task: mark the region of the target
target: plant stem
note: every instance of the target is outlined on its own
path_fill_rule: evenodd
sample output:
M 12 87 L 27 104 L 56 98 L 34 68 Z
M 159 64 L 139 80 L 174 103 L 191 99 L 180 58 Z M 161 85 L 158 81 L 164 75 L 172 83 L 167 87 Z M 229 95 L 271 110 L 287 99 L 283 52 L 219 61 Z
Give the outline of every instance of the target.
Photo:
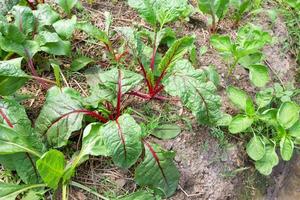
M 149 94 L 142 93 L 138 91 L 132 91 L 125 94 L 136 96 L 146 100 L 152 99 L 151 98 Z
M 56 83 L 57 82 L 48 79 L 36 76 L 30 76 L 30 78 L 40 81 L 47 82 L 55 85 Z
M 7 123 L 10 128 L 13 128 L 14 127 L 12 123 L 8 118 L 4 112 L 3 112 L 1 108 L 0 109 L 0 114 L 6 123 Z
M 230 65 L 228 70 L 227 79 L 231 74 L 232 76 L 232 73 L 235 68 L 236 67 L 239 60 L 240 59 L 235 58 L 234 62 L 232 62 L 234 63 Z
M 32 3 L 28 0 L 26 0 L 26 1 L 31 9 L 34 10 L 35 8 L 34 4 Z
M 120 116 L 121 110 L 121 106 L 122 90 L 122 76 L 120 68 L 118 71 L 118 87 L 117 102 L 117 112 L 116 119 Z
M 14 54 L 14 52 L 9 52 L 4 58 L 3 60 L 5 61 L 10 59 Z
M 153 50 L 152 57 L 150 63 L 150 67 L 152 71 L 153 73 L 154 71 L 155 60 L 157 48 L 156 45 L 157 36 L 157 32 L 155 31 L 154 39 Z
M 147 75 L 146 71 L 140 59 L 138 59 L 138 62 L 140 66 L 145 80 L 150 94 L 153 92 L 153 88 L 152 84 L 149 79 Z
M 69 185 L 65 184 L 62 186 L 62 200 L 68 200 L 67 186 Z

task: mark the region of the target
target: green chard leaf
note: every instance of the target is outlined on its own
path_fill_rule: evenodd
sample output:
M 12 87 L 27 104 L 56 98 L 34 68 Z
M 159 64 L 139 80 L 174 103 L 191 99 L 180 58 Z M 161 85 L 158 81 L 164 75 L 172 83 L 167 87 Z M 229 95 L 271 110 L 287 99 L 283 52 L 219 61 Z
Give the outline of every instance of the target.
M 277 119 L 280 125 L 285 129 L 291 128 L 299 119 L 299 116 L 300 108 L 296 103 L 292 102 L 285 102 L 283 103 L 282 103 L 278 111 L 277 115 Z
M 85 56 L 81 56 L 79 57 L 74 60 L 73 61 L 71 65 L 71 70 L 74 71 L 78 71 L 80 70 L 89 64 L 90 63 L 95 61 L 91 58 Z
M 15 6 L 12 10 L 12 12 L 15 18 L 15 26 L 20 28 L 18 29 L 26 35 L 34 31 L 35 27 L 36 20 L 34 15 L 32 11 L 29 7 L 23 6 Z
M 242 90 L 238 88 L 231 86 L 230 85 L 227 89 L 227 94 L 231 102 L 240 109 L 246 111 L 247 105 L 247 99 L 249 102 L 250 97 Z
M 20 194 L 29 190 L 37 188 L 43 187 L 47 186 L 44 184 L 26 185 L 9 184 L 7 183 L 0 183 L 0 189 L 1 187 L 0 194 L 0 200 L 15 200 L 19 194 Z
M 98 68 L 91 68 L 86 71 L 87 82 L 90 87 L 90 91 L 91 95 L 87 98 L 87 102 L 91 104 L 97 104 L 105 100 L 112 102 L 115 106 L 117 100 L 118 80 L 118 68 L 113 68 L 107 71 L 103 71 Z M 144 79 L 141 75 L 125 69 L 121 69 L 121 74 L 122 78 L 121 82 L 122 88 L 122 95 L 129 91 Z
M 261 174 L 266 175 L 270 175 L 274 166 L 276 166 L 279 162 L 278 156 L 277 156 L 274 145 L 266 145 L 265 152 L 263 158 L 255 162 L 255 166 L 256 168 Z
M 253 121 L 253 119 L 252 118 L 245 115 L 238 115 L 234 117 L 229 125 L 229 131 L 234 134 L 239 133 L 240 133 L 246 130 L 252 125 Z
M 120 198 L 115 199 L 117 200 L 154 200 L 156 199 L 152 193 L 148 191 L 145 191 L 142 190 L 135 192 Z
M 78 0 L 56 0 L 56 3 L 68 14 L 72 13 L 71 12 L 71 9 L 75 6 Z
M 293 154 L 294 146 L 294 144 L 290 137 L 285 136 L 281 138 L 280 143 L 280 150 L 281 156 L 283 160 L 288 161 L 290 160 Z
M 57 188 L 60 181 L 64 173 L 64 170 L 66 163 L 63 153 L 57 150 L 52 149 L 47 152 L 36 162 L 37 164 L 37 169 L 43 180 L 47 185 L 49 187 L 55 189 Z
M 251 65 L 249 68 L 250 73 L 249 74 L 250 79 L 253 84 L 257 87 L 264 87 L 270 80 L 268 68 L 266 66 L 258 64 L 254 65 Z
M 109 42 L 109 38 L 107 34 L 106 33 L 95 26 L 88 22 L 77 22 L 76 27 L 78 29 L 85 32 L 86 33 L 90 36 L 106 44 L 110 43 Z
M 58 13 L 53 10 L 49 4 L 38 4 L 37 6 L 37 10 L 33 11 L 35 16 L 39 22 L 38 25 L 39 31 L 42 27 L 46 26 L 49 26 L 53 24 L 58 20 L 60 19 L 60 17 Z
M 178 125 L 174 124 L 163 124 L 158 126 L 151 132 L 151 136 L 152 135 L 158 138 L 163 139 L 170 139 L 174 138 L 179 134 L 181 133 L 181 129 Z
M 288 129 L 288 134 L 291 136 L 296 138 L 300 138 L 300 121 L 298 120 L 292 127 Z
M 115 121 L 111 121 L 104 125 L 101 130 L 104 140 L 105 145 L 108 147 L 110 153 L 115 164 L 120 167 L 127 168 L 131 167 L 138 159 L 142 152 L 142 148 L 141 137 L 142 135 L 141 128 L 131 116 L 127 114 L 121 116 Z
M 259 136 L 254 135 L 251 139 L 247 145 L 246 149 L 247 153 L 251 159 L 255 160 L 256 161 L 262 159 L 265 154 L 265 143 L 264 143 L 262 138 Z
M 217 50 L 223 54 L 230 54 L 232 50 L 232 43 L 230 37 L 228 36 L 218 35 L 216 34 L 211 36 L 210 41 L 213 47 Z
M 19 89 L 29 80 L 29 76 L 24 72 L 21 69 L 21 62 L 23 58 L 17 58 L 7 61 L 0 61 L 0 95 L 5 96 L 11 95 L 12 94 Z
M 64 39 L 68 40 L 73 37 L 72 36 L 75 29 L 77 18 L 74 14 L 71 19 L 64 19 L 57 21 L 53 24 L 53 26 L 58 35 Z
M 274 91 L 273 88 L 267 88 L 267 89 L 259 91 L 260 92 L 256 93 L 256 104 L 260 107 L 258 108 L 262 108 L 268 105 L 269 105 L 272 100 L 274 95 Z
M 188 48 L 193 44 L 194 40 L 192 37 L 187 36 L 180 39 L 176 40 L 168 50 L 164 56 L 159 64 L 158 69 L 162 72 L 170 69 L 170 66 L 173 66 L 178 60 L 182 59 L 183 55 L 187 52 Z
M 221 118 L 222 114 L 220 110 L 221 102 L 220 103 L 221 98 L 217 94 L 217 89 L 215 85 L 210 81 L 208 81 L 204 71 L 200 70 L 195 70 L 189 61 L 185 60 L 181 60 L 176 63 L 170 73 L 168 77 L 163 80 L 164 89 L 169 95 L 174 96 L 178 96 L 186 107 L 191 110 L 193 114 L 197 117 L 200 123 L 207 124 L 214 124 Z
M 29 148 L 30 148 L 38 154 L 39 152 L 43 152 L 44 146 L 39 139 L 31 126 L 31 122 L 28 118 L 24 108 L 15 101 L 10 99 L 4 99 L 0 101 L 0 113 L 1 111 L 0 120 L 0 124 L 1 124 L 7 127 L 11 127 L 18 134 L 12 138 L 11 142 L 18 141 L 17 137 L 21 137 L 24 140 L 31 143 Z M 13 149 L 13 145 L 18 145 L 13 143 L 12 146 L 9 145 L 11 152 L 7 152 L 8 154 L 4 152 L 0 152 L 0 163 L 8 169 L 15 170 L 24 183 L 36 183 L 38 174 L 35 173 L 35 167 L 33 164 L 36 159 L 36 155 L 30 155 L 31 151 L 22 150 L 18 153 L 14 153 L 18 148 Z M 4 120 L 3 116 L 6 116 L 6 120 Z M 21 153 L 26 152 L 28 153 Z
M 145 142 L 145 156 L 143 161 L 139 165 L 136 169 L 135 174 L 135 180 L 139 186 L 148 186 L 152 189 L 160 189 L 165 193 L 161 196 L 170 197 L 175 191 L 177 187 L 179 180 L 179 173 L 175 165 L 172 161 L 175 155 L 175 152 L 166 151 L 156 144 L 152 144 Z
M 64 55 L 69 56 L 71 53 L 71 46 L 70 41 L 65 41 L 60 38 L 57 33 L 53 33 L 46 31 L 41 31 L 37 36 L 36 40 L 39 44 L 41 48 L 41 50 L 46 52 L 50 54 L 57 55 Z
M 46 101 L 35 123 L 35 127 L 37 132 L 42 136 L 46 135 L 48 142 L 51 147 L 60 147 L 66 145 L 69 137 L 71 136 L 72 132 L 79 130 L 82 126 L 82 121 L 84 113 L 86 113 L 81 104 L 80 100 L 81 98 L 79 93 L 73 89 L 69 88 L 62 88 L 54 87 L 49 89 L 46 96 Z
M 191 9 L 188 4 L 188 0 L 173 0 L 171 5 L 167 0 L 128 0 L 128 2 L 129 6 L 137 10 L 141 17 L 153 26 L 155 26 L 158 22 L 162 28 L 164 24 L 174 21 L 180 18 L 183 18 L 189 15 L 191 11 Z

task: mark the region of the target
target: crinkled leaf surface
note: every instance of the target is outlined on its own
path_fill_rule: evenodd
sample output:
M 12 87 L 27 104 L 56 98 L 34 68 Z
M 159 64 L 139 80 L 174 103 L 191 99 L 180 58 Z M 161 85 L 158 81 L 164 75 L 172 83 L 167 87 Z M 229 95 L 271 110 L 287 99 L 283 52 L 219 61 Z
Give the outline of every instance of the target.
M 274 91 L 273 88 L 267 88 L 267 89 L 259 91 L 260 92 L 256 93 L 256 104 L 261 108 L 262 108 L 268 105 L 272 100 L 274 95 Z
M 251 65 L 249 68 L 249 77 L 252 83 L 257 87 L 263 87 L 270 81 L 269 72 L 267 67 L 263 65 L 255 64 L 257 65 Z
M 82 125 L 83 113 L 78 111 L 83 110 L 80 100 L 80 94 L 73 89 L 69 88 L 62 88 L 54 87 L 49 89 L 46 96 L 46 101 L 35 123 L 35 127 L 37 132 L 42 136 L 46 136 L 49 144 L 52 147 L 59 147 L 64 146 L 67 142 L 68 138 L 71 136 L 72 132 L 76 131 L 80 129 Z
M 273 167 L 277 165 L 279 161 L 278 157 L 275 151 L 275 147 L 272 145 L 267 145 L 265 151 L 266 149 L 265 154 L 262 159 L 259 160 L 255 162 L 255 166 L 258 171 L 262 174 L 264 175 L 268 175 L 271 174 Z
M 55 189 L 57 188 L 60 181 L 64 173 L 64 170 L 66 162 L 63 153 L 57 150 L 53 149 L 47 152 L 36 162 L 37 166 L 37 169 L 43 180 L 47 185 L 49 187 Z
M 143 161 L 139 165 L 136 169 L 135 174 L 135 181 L 141 186 L 148 186 L 154 189 L 160 189 L 164 192 L 166 197 L 171 196 L 175 191 L 177 187 L 179 180 L 179 174 L 178 170 L 173 162 L 173 157 L 174 159 L 175 154 L 174 152 L 166 151 L 156 144 L 145 143 L 145 156 Z
M 265 144 L 260 136 L 258 136 L 254 135 L 248 143 L 246 149 L 247 153 L 249 156 L 251 158 L 256 161 L 262 159 L 265 153 Z
M 217 89 L 213 82 L 207 80 L 205 73 L 201 70 L 195 70 L 189 61 L 183 60 L 177 62 L 170 73 L 169 77 L 165 78 L 163 81 L 164 88 L 166 92 L 172 96 L 178 96 L 186 107 L 191 110 L 193 114 L 197 117 L 200 123 L 207 124 L 212 124 L 221 118 L 221 113 L 220 108 L 221 104 L 220 100 L 222 99 L 217 94 Z
M 240 109 L 246 111 L 247 104 L 247 100 L 251 98 L 242 90 L 236 87 L 230 86 L 229 86 L 226 91 L 229 99 L 232 103 Z
M 25 109 L 13 100 L 8 99 L 0 100 L 0 109 L 2 113 L 7 117 L 11 124 L 7 124 L 7 123 L 0 115 L 0 124 L 6 125 L 7 127 L 12 126 L 14 130 L 18 132 L 21 137 L 27 138 L 31 143 L 32 148 L 42 152 L 44 148 L 42 143 L 37 136 L 33 130 L 31 126 L 31 122 L 28 118 L 26 114 Z M 13 153 L 15 154 L 1 155 L 0 158 L 0 163 L 8 169 L 12 170 L 16 170 L 21 179 L 26 183 L 35 183 L 37 180 L 37 175 L 34 168 L 33 163 L 35 163 L 36 157 L 25 153 Z
M 286 102 L 282 103 L 278 111 L 277 115 L 277 119 L 279 123 L 283 128 L 287 129 L 291 127 L 299 120 L 299 116 L 300 108 L 296 103 L 289 101 L 291 102 Z
M 36 23 L 37 23 L 33 13 L 31 9 L 29 7 L 23 6 L 15 6 L 12 10 L 12 12 L 15 18 L 15 25 L 20 28 L 18 29 L 26 35 L 34 31 L 35 22 Z
M 107 147 L 113 160 L 116 165 L 124 168 L 128 168 L 132 166 L 138 159 L 142 152 L 142 148 L 141 137 L 142 137 L 141 128 L 136 122 L 132 116 L 125 114 L 121 116 L 115 121 L 111 121 L 105 124 L 101 130 L 104 140 L 105 144 Z
M 6 15 L 8 11 L 10 11 L 13 7 L 14 6 L 18 4 L 20 0 L 2 0 L 4 1 L 0 1 L 0 15 L 6 16 L 4 15 Z
M 137 10 L 141 17 L 147 21 L 149 23 L 154 26 L 155 25 L 159 22 L 161 26 L 162 26 L 167 23 L 174 21 L 179 18 L 182 17 L 186 17 L 190 12 L 190 8 L 187 0 L 173 0 L 171 4 L 168 0 L 128 0 L 128 2 L 129 6 Z
M 280 150 L 281 156 L 283 160 L 288 161 L 290 160 L 293 154 L 294 146 L 294 144 L 290 137 L 286 136 L 285 136 L 281 138 L 280 143 Z
M 21 70 L 21 64 L 22 58 L 18 58 L 7 61 L 0 61 L 0 95 L 5 96 L 11 95 L 12 94 L 17 90 L 20 88 L 28 81 L 29 77 L 26 73 Z
M 86 72 L 87 82 L 90 87 L 91 96 L 89 97 L 88 97 L 87 101 L 91 103 L 100 102 L 104 100 L 107 100 L 116 104 L 117 93 L 118 89 L 118 70 L 117 68 L 113 68 L 107 71 L 102 71 L 101 69 L 97 68 L 91 68 Z M 121 79 L 122 89 L 122 94 L 124 94 L 133 88 L 144 79 L 141 75 L 128 70 L 121 69 L 121 75 L 122 81 Z
M 51 25 L 58 20 L 59 20 L 60 17 L 58 13 L 53 10 L 49 4 L 38 4 L 37 9 L 38 10 L 34 11 L 34 14 L 38 20 L 39 24 L 38 23 L 39 29 L 47 25 L 49 26 Z
M 102 126 L 102 124 L 98 123 L 91 123 L 84 129 L 82 141 L 82 145 L 81 152 L 82 156 L 85 155 L 89 155 L 98 156 L 102 155 L 103 156 L 107 156 L 109 155 L 109 151 L 104 142 L 103 133 L 101 130 Z
M 234 117 L 228 127 L 230 132 L 234 134 L 242 132 L 249 128 L 252 124 L 253 123 L 253 119 L 251 117 L 244 115 L 238 115 Z

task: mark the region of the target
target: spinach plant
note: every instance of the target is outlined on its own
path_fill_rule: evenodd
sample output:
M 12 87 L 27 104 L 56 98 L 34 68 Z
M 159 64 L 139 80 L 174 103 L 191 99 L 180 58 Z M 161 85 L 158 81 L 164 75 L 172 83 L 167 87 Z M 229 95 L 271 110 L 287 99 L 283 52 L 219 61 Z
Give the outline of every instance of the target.
M 212 24 L 210 29 L 212 33 L 216 32 L 217 30 L 217 25 L 219 21 L 223 18 L 227 11 L 229 4 L 229 0 L 198 0 L 198 6 L 199 10 L 205 14 L 209 14 L 211 16 Z
M 228 76 L 232 74 L 235 68 L 239 65 L 250 71 L 249 72 L 249 77 L 251 81 L 255 86 L 259 87 L 263 87 L 270 80 L 269 75 L 268 68 L 262 63 L 263 57 L 261 50 L 265 45 L 271 42 L 271 37 L 269 33 L 265 32 L 259 27 L 250 24 L 241 28 L 238 32 L 235 41 L 232 41 L 229 36 L 217 35 L 213 35 L 210 40 L 212 45 L 221 55 L 228 64 Z
M 231 0 L 230 3 L 231 5 L 234 9 L 234 14 L 235 26 L 237 27 L 240 21 L 246 12 L 250 11 L 252 7 L 253 1 L 254 0 Z
M 270 88 L 269 88 L 256 94 L 256 107 L 253 101 L 243 90 L 230 86 L 227 89 L 228 96 L 231 101 L 242 113 L 235 116 L 232 120 L 228 127 L 230 132 L 233 134 L 242 133 L 248 133 L 251 138 L 246 146 L 246 150 L 249 157 L 255 161 L 255 167 L 261 174 L 268 175 L 272 172 L 273 167 L 277 165 L 279 161 L 276 149 L 279 148 L 281 157 L 285 162 L 291 159 L 294 149 L 294 145 L 299 143 L 300 131 L 299 127 L 300 127 L 299 115 L 300 109 L 299 105 L 290 99 L 283 102 L 279 101 Z

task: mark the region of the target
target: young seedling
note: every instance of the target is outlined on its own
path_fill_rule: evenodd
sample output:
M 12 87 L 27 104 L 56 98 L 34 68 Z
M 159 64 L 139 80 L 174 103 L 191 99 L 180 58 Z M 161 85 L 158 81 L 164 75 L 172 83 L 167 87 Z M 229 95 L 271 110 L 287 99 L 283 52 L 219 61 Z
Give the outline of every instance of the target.
M 270 80 L 269 75 L 268 69 L 265 65 L 261 64 L 263 57 L 261 50 L 266 44 L 270 43 L 272 39 L 270 35 L 266 32 L 265 32 L 260 28 L 251 24 L 249 24 L 241 28 L 238 32 L 236 40 L 233 42 L 229 36 L 217 35 L 213 35 L 210 40 L 213 47 L 222 55 L 224 59 L 228 64 L 228 72 L 227 76 L 230 76 L 238 65 L 239 65 L 250 71 L 249 72 L 249 76 L 251 81 L 255 86 L 259 87 L 263 87 Z
M 264 175 L 268 175 L 272 172 L 272 168 L 278 164 L 279 160 L 276 151 L 276 147 L 279 147 L 282 159 L 286 161 L 290 160 L 293 154 L 295 142 L 299 141 L 300 133 L 299 129 L 300 125 L 299 117 L 300 109 L 299 105 L 292 101 L 288 101 L 274 105 L 274 101 L 276 98 L 271 91 L 265 91 L 256 95 L 256 99 L 257 109 L 255 106 L 251 98 L 243 91 L 237 88 L 231 86 L 227 88 L 228 97 L 231 101 L 242 113 L 235 116 L 232 120 L 228 127 L 230 132 L 234 134 L 245 132 L 252 134 L 252 137 L 248 143 L 246 149 L 249 157 L 255 161 L 255 166 L 258 171 Z

